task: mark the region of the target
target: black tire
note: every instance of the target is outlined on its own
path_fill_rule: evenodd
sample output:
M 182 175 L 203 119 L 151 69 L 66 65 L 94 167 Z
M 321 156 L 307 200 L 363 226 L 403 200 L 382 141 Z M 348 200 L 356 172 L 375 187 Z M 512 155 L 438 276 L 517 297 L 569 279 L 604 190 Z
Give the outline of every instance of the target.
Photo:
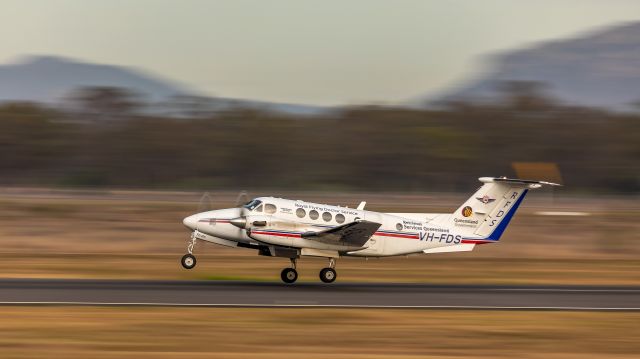
M 191 254 L 186 254 L 182 257 L 181 262 L 182 266 L 186 269 L 191 269 L 195 267 L 196 265 L 196 257 Z
M 296 270 L 292 268 L 286 268 L 282 270 L 281 274 L 281 278 L 283 282 L 289 284 L 293 283 L 297 280 L 298 276 L 298 274 Z
M 337 276 L 337 275 L 336 271 L 332 268 L 323 268 L 320 272 L 320 278 L 322 282 L 327 283 L 331 283 L 335 281 Z

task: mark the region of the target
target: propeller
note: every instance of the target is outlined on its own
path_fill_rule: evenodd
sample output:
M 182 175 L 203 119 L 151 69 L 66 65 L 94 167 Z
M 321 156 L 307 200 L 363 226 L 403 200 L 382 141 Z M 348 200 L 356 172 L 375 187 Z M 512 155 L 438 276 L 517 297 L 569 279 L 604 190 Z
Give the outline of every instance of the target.
M 209 192 L 205 192 L 201 197 L 198 206 L 198 213 L 209 211 L 213 209 L 213 204 L 212 197 Z
M 247 234 L 249 234 L 250 230 L 245 228 L 247 227 L 246 210 L 243 208 L 241 208 L 244 204 L 248 203 L 250 199 L 247 191 L 243 190 L 238 195 L 236 199 L 236 207 L 240 207 L 241 211 L 240 210 L 241 215 L 238 217 L 231 220 L 230 219 L 230 223 L 239 228 L 247 230 Z
M 243 190 L 238 195 L 236 199 L 235 206 L 238 207 L 248 202 L 250 199 L 247 191 Z
M 239 228 L 245 229 L 247 226 L 247 221 L 245 215 L 245 210 L 241 206 L 249 201 L 248 191 L 244 191 L 240 191 L 236 198 L 234 207 L 240 208 L 239 217 L 234 218 L 230 220 L 230 223 Z M 210 192 L 205 192 L 201 197 L 199 201 L 198 208 L 198 213 L 207 212 L 213 210 L 214 208 L 212 196 Z
M 214 204 L 213 197 L 210 192 L 205 192 L 200 198 L 198 205 L 198 213 L 214 210 Z M 247 191 L 243 190 L 244 191 L 240 191 L 236 198 L 234 207 L 239 207 L 247 203 L 250 199 Z

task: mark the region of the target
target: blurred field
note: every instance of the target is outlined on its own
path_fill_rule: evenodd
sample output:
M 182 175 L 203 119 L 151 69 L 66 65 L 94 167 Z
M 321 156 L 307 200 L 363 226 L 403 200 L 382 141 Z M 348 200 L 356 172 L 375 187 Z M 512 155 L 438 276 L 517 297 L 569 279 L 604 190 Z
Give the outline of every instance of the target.
M 280 269 L 288 264 L 287 259 L 260 257 L 252 250 L 234 249 L 202 243 L 197 246 L 198 266 L 192 271 L 182 270 L 178 259 L 185 253 L 189 232 L 182 226 L 181 219 L 197 210 L 200 193 L 182 192 L 87 191 L 62 191 L 27 189 L 4 189 L 0 193 L 0 276 L 7 277 L 141 278 L 278 280 Z M 535 192 L 527 199 L 499 244 L 481 246 L 472 252 L 376 259 L 343 258 L 338 261 L 339 281 L 379 281 L 445 283 L 600 284 L 640 285 L 640 207 L 634 198 L 595 198 L 591 197 L 555 198 L 549 193 Z M 368 194 L 273 193 L 285 197 L 354 206 L 361 200 L 368 200 L 368 209 L 386 211 L 451 212 L 468 194 L 421 195 Z M 317 281 L 317 271 L 326 264 L 323 259 L 303 258 L 299 265 L 301 280 Z M 552 217 L 535 215 L 540 211 L 587 211 L 591 216 L 579 217 Z M 215 207 L 232 207 L 237 193 L 218 193 L 213 195 Z
M 235 309 L 44 307 L 1 307 L 0 312 L 0 350 L 3 358 L 168 358 L 178 357 L 199 358 L 401 358 L 434 357 L 460 358 L 469 356 L 487 358 L 637 358 L 640 353 L 640 325 L 640 313 L 483 311 L 358 310 L 300 309 Z

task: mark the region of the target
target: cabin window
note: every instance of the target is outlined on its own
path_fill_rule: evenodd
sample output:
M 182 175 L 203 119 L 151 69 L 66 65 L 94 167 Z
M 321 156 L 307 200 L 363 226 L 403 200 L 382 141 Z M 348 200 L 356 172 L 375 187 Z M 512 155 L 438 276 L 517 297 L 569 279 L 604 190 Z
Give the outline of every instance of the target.
M 345 222 L 345 216 L 341 214 L 337 214 L 335 217 L 336 222 L 340 224 Z
M 265 204 L 265 212 L 269 214 L 272 214 L 276 212 L 277 208 L 275 205 L 271 204 Z
M 319 215 L 319 213 L 315 210 L 311 210 L 309 213 L 309 217 L 314 220 L 318 219 Z
M 403 225 L 401 223 L 397 223 L 396 225 L 396 229 L 399 231 L 402 231 L 403 229 Z
M 300 208 L 299 207 L 296 211 L 296 213 L 297 217 L 301 218 L 305 217 L 306 213 L 306 211 L 304 209 Z
M 322 215 L 323 220 L 326 222 L 327 222 L 331 221 L 332 217 L 331 213 L 327 212 L 324 212 Z

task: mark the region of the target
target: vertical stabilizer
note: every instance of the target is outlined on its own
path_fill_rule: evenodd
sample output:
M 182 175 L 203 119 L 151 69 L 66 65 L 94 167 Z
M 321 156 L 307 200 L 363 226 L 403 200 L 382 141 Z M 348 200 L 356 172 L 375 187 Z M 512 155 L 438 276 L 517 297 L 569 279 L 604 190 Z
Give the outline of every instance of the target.
M 556 184 L 546 182 L 501 178 L 483 177 L 479 179 L 484 184 L 451 215 L 450 225 L 464 235 L 463 243 L 484 243 L 498 240 L 508 225 L 513 216 L 526 195 L 529 189 L 538 188 L 545 184 L 552 185 Z

